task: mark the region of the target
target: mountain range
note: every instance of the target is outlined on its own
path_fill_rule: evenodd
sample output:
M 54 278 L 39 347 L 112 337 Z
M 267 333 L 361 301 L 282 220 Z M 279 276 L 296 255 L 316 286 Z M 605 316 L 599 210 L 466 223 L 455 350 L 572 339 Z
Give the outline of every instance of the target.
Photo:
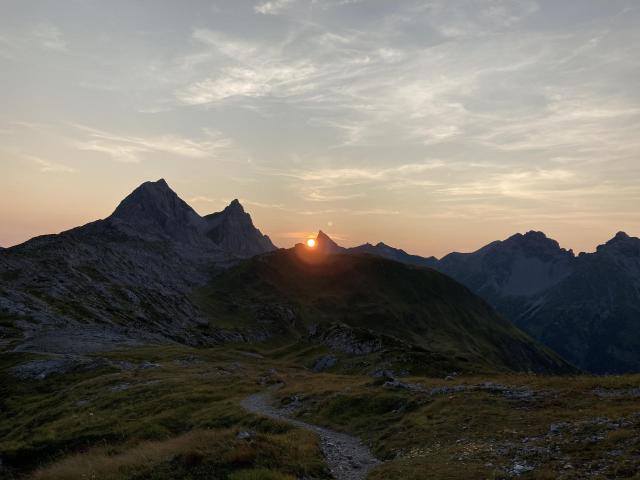
M 261 233 L 236 199 L 222 211 L 201 217 L 172 191 L 164 180 L 144 183 L 126 197 L 109 217 L 59 234 L 38 237 L 0 252 L 0 349 L 40 355 L 65 355 L 65 362 L 84 362 L 94 352 L 138 345 L 169 342 L 198 346 L 231 343 L 270 342 L 275 345 L 293 345 L 310 368 L 368 372 L 388 370 L 445 374 L 452 371 L 501 371 L 572 372 L 573 367 L 496 314 L 488 304 L 461 285 L 443 274 L 353 250 L 346 253 L 322 232 L 318 237 L 318 249 L 310 252 L 304 247 L 277 250 L 268 237 Z M 401 251 L 378 245 L 385 253 L 403 259 L 420 260 Z
M 343 365 L 393 365 L 415 371 L 430 364 L 431 371 L 497 369 L 568 372 L 572 367 L 520 331 L 517 326 L 578 367 L 597 373 L 640 371 L 640 240 L 620 233 L 592 254 L 574 255 L 540 232 L 520 234 L 490 244 L 473 253 L 452 253 L 440 259 L 412 255 L 382 243 L 343 248 L 321 230 L 313 252 L 301 245 L 281 251 L 257 229 L 239 201 L 234 200 L 222 211 L 201 217 L 162 180 L 144 183 L 127 196 L 109 217 L 56 235 L 40 236 L 0 252 L 0 350 L 79 355 L 131 345 L 173 342 L 198 346 L 223 342 L 292 341 L 307 345 L 315 352 L 333 358 L 333 352 L 370 356 L 369 360 L 345 361 Z
M 495 241 L 471 253 L 451 253 L 440 259 L 410 255 L 405 252 L 380 243 L 374 246 L 369 244 L 347 249 L 340 247 L 322 232 L 317 235 L 320 247 L 345 253 L 366 252 L 413 265 L 430 267 L 448 275 L 465 285 L 488 302 L 502 315 L 581 369 L 595 373 L 619 373 L 640 371 L 640 240 L 621 231 L 594 252 L 576 255 L 570 250 L 565 250 L 542 232 L 531 231 L 524 234 L 516 234 L 503 241 Z
M 142 184 L 123 200 L 109 217 L 59 234 L 36 237 L 20 245 L 3 250 L 0 259 L 0 343 L 19 351 L 40 351 L 58 353 L 79 353 L 107 349 L 120 345 L 173 341 L 194 345 L 210 343 L 215 332 L 204 334 L 197 326 L 208 323 L 189 296 L 190 291 L 208 280 L 215 269 L 251 256 L 276 249 L 269 239 L 254 227 L 250 216 L 236 199 L 221 212 L 202 217 L 172 191 L 164 180 Z

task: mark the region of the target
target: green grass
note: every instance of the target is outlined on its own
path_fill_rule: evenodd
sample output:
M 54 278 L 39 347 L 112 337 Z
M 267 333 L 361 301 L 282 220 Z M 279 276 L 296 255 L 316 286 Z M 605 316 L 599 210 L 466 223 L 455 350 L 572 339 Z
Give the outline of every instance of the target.
M 370 255 L 335 255 L 314 263 L 303 255 L 310 255 L 304 250 L 278 251 L 252 258 L 228 270 L 193 295 L 193 299 L 211 320 L 212 327 L 267 330 L 273 335 L 289 339 L 306 337 L 310 326 L 328 326 L 338 323 L 349 325 L 357 335 L 376 335 L 381 337 L 399 369 L 406 368 L 415 373 L 426 374 L 445 373 L 455 370 L 468 372 L 508 370 L 566 373 L 576 371 L 558 357 L 496 314 L 485 302 L 458 283 L 434 270 L 413 267 Z M 264 305 L 286 308 L 295 313 L 295 319 L 277 318 L 272 322 L 265 321 L 257 314 Z
M 598 389 L 623 391 L 640 386 L 640 376 L 598 377 L 555 377 L 521 374 L 464 375 L 448 381 L 433 377 L 413 377 L 402 380 L 429 388 L 476 385 L 489 381 L 540 392 L 533 401 L 522 401 L 494 392 L 472 390 L 436 395 L 384 387 L 384 381 L 361 375 L 334 373 L 311 373 L 302 362 L 318 353 L 314 346 L 253 345 L 252 355 L 232 346 L 204 349 L 181 347 L 153 347 L 108 353 L 110 360 L 138 365 L 145 361 L 161 364 L 160 368 L 124 370 L 108 367 L 53 376 L 41 381 L 17 381 L 6 370 L 33 357 L 21 354 L 0 355 L 1 379 L 0 456 L 15 478 L 54 479 L 232 479 L 286 480 L 303 477 L 328 478 L 316 437 L 311 433 L 243 411 L 238 402 L 273 381 L 285 382 L 275 400 L 287 403 L 293 394 L 303 398 L 299 418 L 360 436 L 385 463 L 370 472 L 369 479 L 424 479 L 426 471 L 433 479 L 508 478 L 515 461 L 527 462 L 535 467 L 521 479 L 584 478 L 589 471 L 597 479 L 636 478 L 640 462 L 640 398 L 625 396 L 601 398 L 594 393 Z M 565 422 L 560 435 L 549 435 L 550 424 Z M 255 431 L 250 441 L 236 438 L 239 431 Z M 618 423 L 615 429 L 597 421 L 603 417 Z

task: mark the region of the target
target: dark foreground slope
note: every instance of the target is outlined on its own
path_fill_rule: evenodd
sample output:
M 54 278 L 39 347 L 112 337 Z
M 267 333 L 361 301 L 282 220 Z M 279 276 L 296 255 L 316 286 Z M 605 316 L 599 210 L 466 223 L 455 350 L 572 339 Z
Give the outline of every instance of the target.
M 459 283 L 431 269 L 414 267 L 371 255 L 324 254 L 299 246 L 294 249 L 268 253 L 248 260 L 218 276 L 202 296 L 206 309 L 219 327 L 234 324 L 256 338 L 288 335 L 328 346 L 333 350 L 362 355 L 389 350 L 413 352 L 424 362 L 437 362 L 466 370 L 492 369 L 549 372 L 570 372 L 573 368 L 496 314 L 490 306 Z M 413 366 L 426 368 L 430 365 Z

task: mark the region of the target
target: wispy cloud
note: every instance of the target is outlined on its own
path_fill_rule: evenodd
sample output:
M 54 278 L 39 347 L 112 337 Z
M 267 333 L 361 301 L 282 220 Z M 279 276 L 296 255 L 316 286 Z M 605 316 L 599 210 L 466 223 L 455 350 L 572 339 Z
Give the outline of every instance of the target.
M 58 27 L 50 23 L 42 23 L 33 28 L 32 34 L 42 47 L 48 50 L 52 50 L 62 52 L 66 52 L 68 49 L 66 40 L 64 38 L 62 33 Z
M 147 137 L 122 135 L 109 132 L 82 125 L 74 125 L 78 130 L 85 134 L 86 138 L 81 140 L 73 140 L 73 144 L 78 149 L 103 153 L 109 156 L 114 160 L 126 163 L 136 163 L 141 161 L 146 154 L 161 152 L 182 157 L 197 158 L 216 158 L 223 152 L 227 151 L 232 145 L 232 141 L 216 131 L 205 130 L 201 138 L 189 138 L 173 134 Z
M 277 14 L 295 2 L 295 0 L 270 0 L 259 4 L 254 7 L 255 12 L 266 15 L 273 15 Z

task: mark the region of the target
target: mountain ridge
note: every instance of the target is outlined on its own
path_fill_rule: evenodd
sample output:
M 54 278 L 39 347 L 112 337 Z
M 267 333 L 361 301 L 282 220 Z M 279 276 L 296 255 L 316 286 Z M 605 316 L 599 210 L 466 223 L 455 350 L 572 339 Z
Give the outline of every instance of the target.
M 581 368 L 596 373 L 623 373 L 640 371 L 640 268 L 640 239 L 621 232 L 597 248 L 595 252 L 575 255 L 573 251 L 561 248 L 558 242 L 537 231 L 530 231 L 490 243 L 473 252 L 466 253 L 454 252 L 429 262 L 423 257 L 425 265 L 442 272 L 461 282 L 490 303 L 500 313 L 530 334 Z M 370 253 L 386 256 L 384 251 L 368 249 Z M 366 250 L 367 245 L 346 250 L 352 251 Z M 399 261 L 413 263 L 401 257 L 395 257 Z

